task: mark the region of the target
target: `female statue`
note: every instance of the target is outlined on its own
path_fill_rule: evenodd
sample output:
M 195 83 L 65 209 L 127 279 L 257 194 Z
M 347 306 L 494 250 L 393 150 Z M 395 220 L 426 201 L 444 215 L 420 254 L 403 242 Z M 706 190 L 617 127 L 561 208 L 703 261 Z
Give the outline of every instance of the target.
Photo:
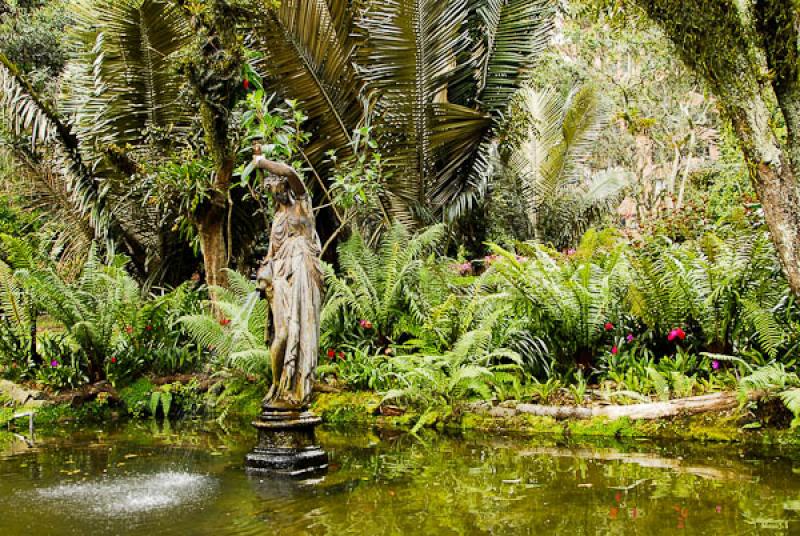
M 323 279 L 319 257 L 320 246 L 309 196 L 299 176 L 291 166 L 266 159 L 261 153 L 260 145 L 254 149 L 254 166 L 269 173 L 265 180 L 275 201 L 275 214 L 271 229 L 268 252 L 257 273 L 258 286 L 271 299 L 274 333 L 270 349 L 273 379 L 272 385 L 262 405 L 265 410 L 285 410 L 304 409 L 310 401 L 318 355 L 319 329 Z

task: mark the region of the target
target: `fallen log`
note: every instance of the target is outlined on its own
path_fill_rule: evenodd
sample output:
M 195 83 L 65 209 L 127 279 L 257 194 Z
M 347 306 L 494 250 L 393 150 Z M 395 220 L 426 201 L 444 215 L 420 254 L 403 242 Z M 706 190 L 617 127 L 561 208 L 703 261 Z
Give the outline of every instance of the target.
M 518 412 L 538 416 L 545 416 L 557 419 L 587 419 L 593 417 L 606 417 L 610 419 L 616 419 L 624 417 L 634 420 L 649 420 L 712 412 L 731 410 L 739 406 L 740 402 L 736 394 L 728 392 L 720 392 L 711 394 L 651 403 L 642 403 L 627 405 L 611 405 L 587 407 L 575 406 L 552 406 L 533 404 L 518 404 L 515 408 Z M 766 394 L 762 392 L 754 392 L 749 395 L 749 400 L 758 400 Z
M 120 400 L 117 392 L 111 384 L 107 381 L 103 380 L 94 384 L 84 386 L 78 389 L 61 393 L 53 397 L 52 400 L 55 403 L 70 403 L 73 407 L 77 407 L 94 400 L 102 393 L 106 393 L 108 401 L 116 403 Z

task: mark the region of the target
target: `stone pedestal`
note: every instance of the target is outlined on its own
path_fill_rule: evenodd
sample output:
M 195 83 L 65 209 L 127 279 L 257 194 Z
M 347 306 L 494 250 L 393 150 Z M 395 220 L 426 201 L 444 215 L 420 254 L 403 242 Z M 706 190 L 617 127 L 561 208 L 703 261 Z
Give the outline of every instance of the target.
M 254 450 L 246 456 L 245 466 L 248 473 L 304 478 L 317 476 L 326 471 L 328 466 L 328 454 L 316 444 L 314 429 L 322 420 L 310 411 L 265 409 L 252 424 L 258 429 L 258 443 Z

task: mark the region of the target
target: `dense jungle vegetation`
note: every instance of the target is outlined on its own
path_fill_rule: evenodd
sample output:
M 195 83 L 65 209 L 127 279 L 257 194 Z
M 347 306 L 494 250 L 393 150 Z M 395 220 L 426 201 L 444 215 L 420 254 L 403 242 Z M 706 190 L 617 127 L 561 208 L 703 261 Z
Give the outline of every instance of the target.
M 199 410 L 204 405 L 180 377 L 198 384 L 224 378 L 228 392 L 209 391 L 214 404 L 249 383 L 261 389 L 270 378 L 267 303 L 254 298 L 254 271 L 267 249 L 273 207 L 260 177 L 250 166 L 254 142 L 260 142 L 267 157 L 294 165 L 313 196 L 326 280 L 318 377 L 321 389 L 378 391 L 387 403 L 440 412 L 474 400 L 524 400 L 556 404 L 625 403 L 662 400 L 726 390 L 770 392 L 800 420 L 800 188 L 798 8 L 787 2 L 715 0 L 391 0 L 6 0 L 0 4 L 0 285 L 0 376 L 56 393 L 108 381 L 134 414 Z

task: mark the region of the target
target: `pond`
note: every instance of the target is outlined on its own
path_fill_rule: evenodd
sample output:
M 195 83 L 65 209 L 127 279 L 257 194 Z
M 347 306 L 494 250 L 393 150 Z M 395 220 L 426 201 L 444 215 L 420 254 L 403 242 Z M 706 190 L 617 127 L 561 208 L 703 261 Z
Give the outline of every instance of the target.
M 597 442 L 566 443 L 543 437 L 533 439 L 485 435 L 466 436 L 387 434 L 372 430 L 319 429 L 317 437 L 330 454 L 331 467 L 325 478 L 298 482 L 249 477 L 243 471 L 243 457 L 255 442 L 255 433 L 246 425 L 225 429 L 214 423 L 131 423 L 80 430 L 64 428 L 29 448 L 23 442 L 0 447 L 0 535 L 120 534 L 131 535 L 178 534 L 211 535 L 240 534 L 628 534 L 800 534 L 800 459 L 796 453 L 722 445 Z

